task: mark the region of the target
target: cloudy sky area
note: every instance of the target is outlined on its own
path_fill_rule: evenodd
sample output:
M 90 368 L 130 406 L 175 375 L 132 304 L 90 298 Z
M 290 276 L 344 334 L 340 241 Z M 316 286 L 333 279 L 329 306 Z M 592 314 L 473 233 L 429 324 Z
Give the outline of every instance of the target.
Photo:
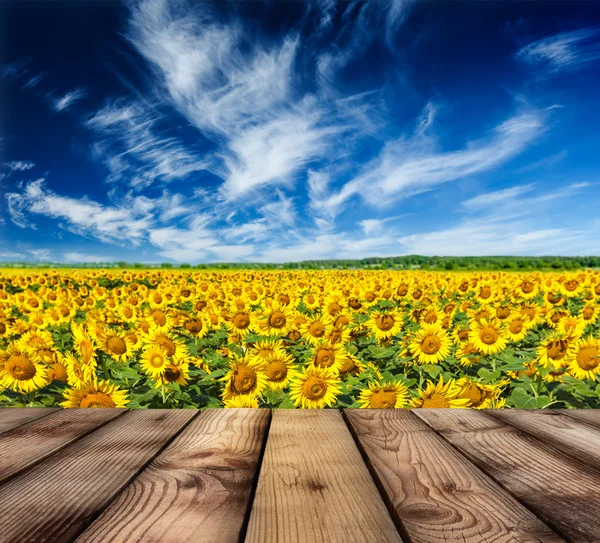
M 202 3 L 177 0 L 46 2 L 2 2 L 0 6 L 0 260 L 184 262 L 241 261 L 285 262 L 309 259 L 404 255 L 600 255 L 600 100 L 600 11 L 596 2 L 431 2 L 426 0 Z

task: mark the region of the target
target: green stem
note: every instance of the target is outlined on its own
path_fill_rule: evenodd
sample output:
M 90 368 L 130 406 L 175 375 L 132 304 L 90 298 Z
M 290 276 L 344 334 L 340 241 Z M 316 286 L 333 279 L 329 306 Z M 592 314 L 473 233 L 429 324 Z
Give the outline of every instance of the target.
M 161 393 L 163 406 L 165 403 L 165 395 L 164 386 L 164 382 L 161 375 Z

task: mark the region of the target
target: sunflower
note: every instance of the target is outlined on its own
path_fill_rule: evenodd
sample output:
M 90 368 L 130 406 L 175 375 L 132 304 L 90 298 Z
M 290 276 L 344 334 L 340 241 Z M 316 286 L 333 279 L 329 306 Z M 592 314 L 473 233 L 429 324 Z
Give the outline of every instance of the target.
M 146 347 L 142 353 L 140 360 L 140 366 L 150 377 L 156 380 L 160 380 L 170 363 L 170 361 L 166 349 L 156 344 L 154 344 Z
M 324 316 L 318 316 L 310 319 L 300 325 L 299 331 L 305 341 L 312 345 L 316 345 L 318 342 L 323 340 L 331 331 L 331 327 L 329 319 Z
M 586 379 L 595 380 L 600 372 L 600 340 L 590 336 L 586 339 L 579 339 L 576 343 L 572 344 L 569 350 L 569 360 L 567 363 L 567 369 L 571 375 L 580 380 Z
M 379 343 L 389 339 L 397 335 L 401 331 L 403 322 L 401 314 L 396 311 L 383 312 L 377 311 L 373 311 L 370 315 L 369 320 L 364 324 L 371 331 Z
M 187 315 L 183 315 L 182 321 L 181 325 L 185 331 L 198 339 L 204 338 L 207 334 L 211 325 L 208 318 L 204 313 L 200 312 L 193 316 Z
M 491 408 L 502 391 L 500 387 L 506 383 L 501 383 L 493 385 L 487 385 L 475 382 L 465 377 L 457 380 L 455 383 L 463 389 L 459 397 L 471 401 L 469 407 L 477 409 L 486 409 Z
M 107 381 L 99 381 L 96 380 L 73 389 L 67 390 L 63 393 L 65 400 L 60 405 L 65 408 L 124 408 L 129 401 L 126 397 L 127 391 L 123 390 L 119 390 L 119 387 Z
M 150 307 L 143 312 L 143 318 L 149 322 L 151 329 L 157 329 L 163 331 L 167 331 L 172 328 L 174 319 L 167 311 L 169 311 L 163 307 Z
M 447 334 L 441 327 L 439 322 L 434 324 L 425 324 L 418 330 L 410 344 L 410 348 L 414 356 L 418 362 L 424 364 L 428 363 L 435 364 L 445 359 L 450 353 L 450 349 L 451 341 Z
M 343 365 L 340 369 L 340 376 L 345 377 L 358 375 L 365 371 L 365 365 L 355 356 L 349 353 L 346 353 L 346 359 Z
M 254 331 L 256 323 L 256 316 L 250 309 L 240 309 L 233 307 L 228 313 L 224 323 L 227 329 L 230 334 L 236 334 L 242 338 Z
M 600 314 L 600 305 L 596 304 L 586 304 L 580 311 L 579 315 L 586 325 L 593 324 L 597 321 Z
M 530 328 L 530 322 L 518 312 L 513 314 L 506 320 L 505 333 L 509 339 L 514 342 L 518 342 L 525 338 Z
M 39 361 L 35 356 L 20 348 L 15 341 L 8 345 L 6 359 L 0 371 L 0 385 L 5 388 L 9 388 L 18 392 L 28 393 L 42 388 L 48 384 L 48 379 L 47 370 Z
M 255 358 L 251 358 L 247 354 L 241 357 L 233 355 L 230 361 L 230 372 L 222 379 L 226 382 L 222 396 L 224 401 L 237 396 L 261 397 L 268 384 L 268 379 L 265 370 L 265 364 Z
M 126 362 L 133 354 L 131 345 L 126 335 L 113 329 L 107 329 L 99 338 L 98 344 L 100 349 L 108 355 L 114 360 L 118 362 Z
M 176 339 L 172 333 L 161 331 L 156 329 L 149 332 L 142 340 L 143 345 L 146 346 L 153 345 L 161 347 L 166 351 L 167 356 L 171 359 L 183 360 L 188 358 L 189 354 L 185 345 L 181 341 Z
M 500 352 L 506 347 L 507 343 L 506 335 L 502 327 L 496 319 L 484 319 L 480 322 L 473 322 L 471 325 L 471 331 L 469 335 L 470 342 L 478 349 L 485 354 L 492 354 Z
M 295 376 L 297 372 L 294 366 L 294 358 L 284 352 L 278 351 L 271 355 L 264 365 L 264 371 L 267 377 L 269 389 L 280 390 L 284 389 Z
M 401 408 L 407 406 L 408 402 L 408 389 L 402 382 L 386 382 L 384 383 L 370 383 L 367 389 L 363 390 L 360 395 L 359 401 L 361 404 L 361 408 Z
M 310 363 L 316 367 L 327 369 L 332 373 L 338 375 L 347 358 L 346 353 L 340 345 L 323 341 L 315 345 L 312 358 L 310 359 Z
M 240 396 L 242 395 L 232 397 L 223 401 L 225 408 L 258 408 L 258 401 L 256 397 L 250 396 Z
M 290 397 L 294 402 L 295 405 L 304 408 L 322 408 L 325 406 L 332 406 L 336 401 L 338 396 L 341 392 L 339 386 L 340 382 L 338 378 L 328 370 L 312 366 L 310 366 L 297 375 L 290 383 Z
M 553 333 L 546 338 L 538 347 L 536 350 L 537 354 L 537 362 L 540 366 L 548 368 L 558 368 L 564 365 L 568 356 L 570 344 L 569 339 L 563 336 Z
M 95 366 L 90 366 L 84 363 L 72 353 L 69 352 L 64 355 L 63 359 L 66 369 L 68 384 L 75 387 L 78 387 L 92 380 L 95 375 Z
M 73 322 L 71 325 L 71 330 L 73 337 L 73 345 L 74 349 L 79 356 L 82 362 L 87 365 L 94 368 L 96 367 L 96 358 L 95 345 L 91 335 L 85 328 Z
M 579 339 L 583 334 L 587 324 L 583 319 L 577 316 L 570 315 L 566 315 L 559 320 L 556 329 L 558 333 L 572 339 Z
M 293 318 L 293 313 L 292 308 L 288 305 L 284 305 L 278 302 L 275 302 L 262 312 L 259 324 L 259 328 L 262 333 L 273 336 L 283 336 L 287 334 L 290 323 Z
M 469 407 L 471 403 L 470 399 L 461 397 L 464 388 L 460 386 L 452 379 L 445 383 L 441 376 L 437 384 L 430 381 L 427 382 L 426 390 L 418 390 L 419 397 L 413 398 L 410 402 L 411 407 L 416 408 L 460 408 Z
M 168 363 L 162 374 L 160 379 L 158 379 L 155 385 L 155 388 L 159 388 L 163 385 L 168 385 L 174 383 L 178 384 L 179 386 L 183 386 L 187 385 L 189 377 L 189 364 L 184 362 L 175 362 L 173 361 Z

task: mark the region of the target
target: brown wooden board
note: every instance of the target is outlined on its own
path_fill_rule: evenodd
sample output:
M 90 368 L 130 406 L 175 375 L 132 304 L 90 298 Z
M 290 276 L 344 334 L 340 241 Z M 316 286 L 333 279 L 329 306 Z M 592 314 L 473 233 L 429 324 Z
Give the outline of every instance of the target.
M 246 542 L 256 543 L 283 542 L 339 543 L 362 542 L 401 542 L 400 537 L 362 458 L 339 411 L 335 410 L 274 410 L 267 444 L 246 536 Z
M 205 411 L 190 424 L 111 505 L 78 539 L 76 543 L 129 543 L 147 541 L 166 543 L 203 542 L 209 543 L 238 542 L 244 526 L 270 418 L 270 411 L 263 409 L 211 409 Z
M 600 471 L 600 428 L 596 428 L 577 419 L 564 415 L 557 411 L 544 410 L 496 409 L 484 411 L 488 414 L 500 420 L 524 431 L 540 440 L 556 447 L 579 462 L 584 462 Z
M 25 407 L 23 408 L 8 407 L 4 408 L 0 408 L 0 433 L 4 432 L 33 420 L 49 415 L 54 412 L 59 410 L 59 408 L 43 408 Z
M 412 413 L 402 409 L 345 409 L 345 415 L 366 457 L 369 466 L 401 533 L 413 543 L 458 542 L 462 543 L 501 542 L 556 542 L 565 541 L 463 456 Z
M 577 419 L 587 422 L 589 424 L 600 427 L 600 409 L 563 409 L 559 410 L 554 410 L 556 411 Z
M 473 462 L 566 539 L 579 542 L 598 542 L 600 535 L 600 479 L 598 472 L 567 456 L 558 449 L 480 411 L 467 409 L 416 409 L 411 411 L 425 421 L 455 446 Z
M 104 424 L 127 412 L 125 409 L 66 409 L 54 413 L 50 416 L 40 418 L 24 425 L 19 426 L 2 434 L 0 441 L 0 483 L 5 481 L 45 458 L 59 451 L 71 443 L 83 437 Z
M 69 542 L 82 532 L 111 501 L 165 446 L 198 412 L 194 410 L 140 410 L 127 413 L 14 478 L 0 487 L 0 540 L 4 543 L 45 542 Z

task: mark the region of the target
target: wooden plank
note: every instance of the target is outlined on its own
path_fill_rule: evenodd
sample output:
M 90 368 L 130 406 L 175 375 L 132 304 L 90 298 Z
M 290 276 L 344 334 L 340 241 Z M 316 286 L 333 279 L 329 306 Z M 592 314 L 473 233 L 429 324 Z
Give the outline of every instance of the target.
M 362 458 L 339 411 L 335 410 L 274 410 L 270 431 L 246 536 L 246 543 L 292 542 L 341 542 L 401 542 L 400 537 Z
M 186 428 L 85 532 L 76 541 L 80 543 L 159 541 L 163 543 L 206 542 L 237 542 L 244 527 L 270 417 L 270 411 L 265 409 L 211 409 L 205 411 Z
M 350 426 L 367 458 L 367 462 L 397 525 L 404 538 L 415 543 L 455 542 L 465 543 L 535 541 L 554 542 L 565 541 L 434 432 L 422 421 L 409 411 L 397 409 L 352 409 L 344 411 Z
M 9 407 L 4 408 L 0 408 L 0 433 L 4 432 L 33 420 L 49 415 L 60 409 L 58 408 L 43 408 L 25 407 L 21 408 Z
M 0 531 L 2 543 L 45 542 L 70 542 L 86 528 L 111 501 L 161 450 L 198 412 L 194 410 L 140 410 L 127 413 L 21 474 L 0 487 Z
M 416 409 L 412 411 L 446 438 L 473 462 L 567 540 L 581 542 L 597 542 L 600 531 L 600 479 L 599 472 L 588 467 L 562 453 L 557 449 L 480 411 L 465 409 Z
M 595 468 L 600 468 L 600 428 L 593 427 L 578 419 L 569 417 L 557 411 L 545 410 L 497 409 L 493 410 L 485 410 L 486 413 L 531 435 L 538 439 L 556 447 L 579 462 L 584 462 Z
M 587 423 L 595 426 L 600 427 L 600 409 L 557 409 L 556 412 L 562 413 L 576 419 L 583 421 Z
M 38 462 L 60 450 L 106 423 L 127 412 L 127 409 L 66 409 L 54 413 L 50 416 L 43 417 L 5 432 L 0 439 L 0 483 L 4 482 Z

